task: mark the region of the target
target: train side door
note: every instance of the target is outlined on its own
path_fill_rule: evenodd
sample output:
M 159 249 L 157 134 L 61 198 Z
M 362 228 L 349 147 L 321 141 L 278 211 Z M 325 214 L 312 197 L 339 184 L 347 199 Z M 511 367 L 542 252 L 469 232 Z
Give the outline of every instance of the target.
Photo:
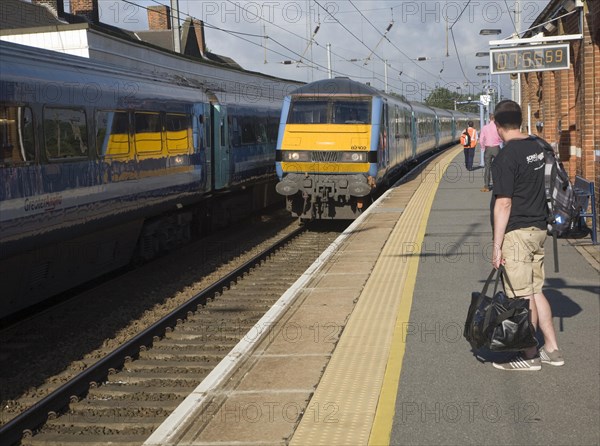
M 214 150 L 213 167 L 214 177 L 214 188 L 217 190 L 226 188 L 230 183 L 230 151 L 228 139 L 227 118 L 227 110 L 225 106 L 214 103 L 211 109 L 212 139 Z
M 379 162 L 380 166 L 385 172 L 389 164 L 389 156 L 391 155 L 389 151 L 388 139 L 389 135 L 389 127 L 388 104 L 384 101 L 382 109 L 382 114 L 380 122 L 380 130 L 379 147 L 380 153 Z
M 199 171 L 202 184 L 204 188 L 212 186 L 212 170 L 210 166 L 212 165 L 211 140 L 211 128 L 210 105 L 203 103 L 193 105 L 193 123 L 192 127 L 193 137 L 193 146 L 194 148 L 192 156 L 194 169 Z
M 418 134 L 418 122 L 416 114 L 415 115 L 414 110 L 411 117 L 411 129 L 412 151 L 412 158 L 416 157 L 417 150 Z
M 452 141 L 455 141 L 457 138 L 457 133 L 456 118 L 453 116 L 451 120 L 451 129 Z
M 404 150 L 403 152 L 404 160 L 412 159 L 413 150 L 412 127 L 412 114 L 409 109 L 404 110 L 403 124 L 404 128 L 403 133 L 403 138 Z

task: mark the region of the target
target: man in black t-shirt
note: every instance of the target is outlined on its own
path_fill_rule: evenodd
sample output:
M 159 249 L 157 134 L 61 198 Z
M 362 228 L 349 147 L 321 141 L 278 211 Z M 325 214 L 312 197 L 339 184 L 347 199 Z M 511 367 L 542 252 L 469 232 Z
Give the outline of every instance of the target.
M 505 144 L 492 165 L 492 175 L 494 187 L 491 205 L 491 215 L 494 245 L 492 263 L 497 270 L 503 264 L 512 288 L 505 286 L 508 297 L 522 297 L 530 300 L 531 320 L 533 325 L 540 328 L 544 336 L 545 344 L 538 354 L 536 346 L 525 350 L 506 363 L 493 363 L 494 367 L 504 370 L 541 370 L 541 362 L 557 366 L 563 365 L 564 361 L 557 345 L 550 306 L 542 291 L 544 280 L 544 242 L 546 238 L 546 208 L 544 182 L 544 169 L 545 165 L 543 148 L 526 134 L 520 132 L 522 117 L 520 106 L 515 102 L 507 100 L 498 103 L 494 113 L 498 133 Z

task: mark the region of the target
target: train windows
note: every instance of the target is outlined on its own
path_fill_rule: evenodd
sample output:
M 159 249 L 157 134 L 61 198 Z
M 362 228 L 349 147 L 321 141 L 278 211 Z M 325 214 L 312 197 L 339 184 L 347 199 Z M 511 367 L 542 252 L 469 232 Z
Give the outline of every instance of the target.
M 223 116 L 220 121 L 220 143 L 221 147 L 226 147 L 226 140 L 225 123 L 225 119 Z
M 203 134 L 205 139 L 204 142 L 203 149 L 206 145 L 206 147 L 211 147 L 212 143 L 211 138 L 211 122 L 210 115 L 206 114 L 208 115 L 203 116 L 201 123 L 203 127 L 202 134 Z
M 267 127 L 266 132 L 267 130 L 267 138 L 269 143 L 273 143 L 274 145 L 277 141 L 278 133 L 278 122 L 277 118 L 273 117 L 269 117 L 268 120 Z
M 256 138 L 255 142 L 259 144 L 263 144 L 267 143 L 267 121 L 266 117 L 261 117 L 254 123 L 255 129 L 255 134 Z
M 188 152 L 190 145 L 190 121 L 188 115 L 180 114 L 166 114 L 165 121 L 167 148 L 169 152 Z
M 344 99 L 336 99 L 330 100 L 296 100 L 292 102 L 288 119 L 288 124 L 313 124 L 317 123 L 350 124 L 370 123 L 371 109 L 371 105 L 369 100 L 348 98 Z
M 365 101 L 349 101 L 335 100 L 333 103 L 333 123 L 338 124 L 347 124 L 368 123 L 369 119 L 370 103 Z
M 49 107 L 44 109 L 43 115 L 44 139 L 46 153 L 49 159 L 61 159 L 87 156 L 88 152 L 86 116 L 84 111 L 79 109 L 51 108 Z
M 101 156 L 112 156 L 127 155 L 129 152 L 129 119 L 128 112 L 124 111 L 96 111 L 96 147 L 97 153 Z
M 140 153 L 149 152 L 162 152 L 162 138 L 161 133 L 162 127 L 159 113 L 141 112 L 137 112 L 134 114 L 135 118 L 135 142 L 136 152 Z
M 35 160 L 35 150 L 33 132 L 33 126 L 32 113 L 30 107 L 12 106 L 0 105 L 0 163 L 10 165 L 21 164 Z
M 315 100 L 305 101 L 300 100 L 292 102 L 288 118 L 288 124 L 310 124 L 327 123 L 327 115 L 328 105 L 327 101 L 313 101 Z
M 241 136 L 241 144 L 255 144 L 260 136 L 258 126 L 251 117 L 240 118 Z

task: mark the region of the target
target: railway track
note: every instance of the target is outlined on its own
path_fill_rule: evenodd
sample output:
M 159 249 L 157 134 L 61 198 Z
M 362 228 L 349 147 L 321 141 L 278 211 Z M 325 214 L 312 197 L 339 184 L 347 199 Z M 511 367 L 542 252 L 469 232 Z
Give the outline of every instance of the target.
M 320 254 L 339 234 L 340 230 L 323 230 L 309 231 L 301 228 L 276 245 L 269 248 L 199 294 L 86 370 L 0 428 L 0 444 L 11 444 L 19 441 L 24 445 L 98 445 L 115 444 L 126 445 L 141 444 L 222 359 Z

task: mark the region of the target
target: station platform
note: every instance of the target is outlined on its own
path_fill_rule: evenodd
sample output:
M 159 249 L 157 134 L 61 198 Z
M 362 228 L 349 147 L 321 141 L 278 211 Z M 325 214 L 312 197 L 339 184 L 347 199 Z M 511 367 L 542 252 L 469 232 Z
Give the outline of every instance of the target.
M 600 321 L 600 252 L 590 239 L 559 239 L 560 273 L 553 272 L 551 242 L 546 251 L 546 295 L 552 307 L 558 341 L 567 363 L 561 367 L 545 365 L 537 372 L 505 372 L 492 367 L 491 362 L 507 356 L 473 351 L 461 335 L 472 291 L 480 291 L 491 267 L 490 193 L 481 192 L 483 169 L 465 171 L 461 147 L 454 147 L 445 151 L 407 181 L 390 189 L 339 237 L 280 300 L 232 352 L 143 444 L 148 445 L 470 445 L 600 445 Z

